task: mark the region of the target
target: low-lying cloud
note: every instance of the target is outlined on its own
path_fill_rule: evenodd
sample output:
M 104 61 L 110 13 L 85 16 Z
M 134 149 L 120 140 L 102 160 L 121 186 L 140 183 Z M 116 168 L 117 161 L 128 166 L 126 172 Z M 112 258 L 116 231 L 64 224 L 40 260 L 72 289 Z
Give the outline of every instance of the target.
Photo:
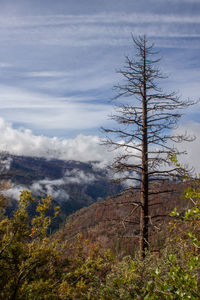
M 67 191 L 67 187 L 71 184 L 78 184 L 82 185 L 89 184 L 93 183 L 97 178 L 95 174 L 78 169 L 74 169 L 65 171 L 64 177 L 56 179 L 48 179 L 48 178 L 36 181 L 31 184 L 27 186 L 23 185 L 17 185 L 10 181 L 9 188 L 3 191 L 3 193 L 6 197 L 18 200 L 20 196 L 21 191 L 28 189 L 32 192 L 34 196 L 42 197 L 48 195 L 52 196 L 53 199 L 61 201 L 67 201 L 70 197 Z
M 67 192 L 62 186 L 63 186 L 65 182 L 64 179 L 60 178 L 61 179 L 52 180 L 46 179 L 35 182 L 29 187 L 29 190 L 34 194 L 39 196 L 44 195 L 50 195 L 54 198 L 52 199 L 59 199 L 59 201 L 67 201 L 69 198 L 69 196 Z
M 85 136 L 81 134 L 73 139 L 63 139 L 55 137 L 51 138 L 45 136 L 39 135 L 34 135 L 31 130 L 25 129 L 14 129 L 11 124 L 6 122 L 0 117 L 0 151 L 4 151 L 14 155 L 19 155 L 39 157 L 44 157 L 48 159 L 54 158 L 64 160 L 77 160 L 82 162 L 93 161 L 107 161 L 111 159 L 113 155 L 106 150 L 104 146 L 100 145 L 100 138 L 97 136 Z
M 11 124 L 6 122 L 0 118 L 0 151 L 9 152 L 10 154 L 17 155 L 39 157 L 50 159 L 72 160 L 84 162 L 93 161 L 99 162 L 93 165 L 94 168 L 102 168 L 116 156 L 116 152 L 112 151 L 101 145 L 101 140 L 99 136 L 86 136 L 81 134 L 73 139 L 63 139 L 55 137 L 52 138 L 40 135 L 34 135 L 31 130 L 27 130 L 14 129 Z M 190 122 L 180 126 L 178 131 L 183 133 L 186 131 L 192 135 L 196 135 L 196 141 L 189 143 L 185 142 L 178 145 L 179 149 L 188 151 L 188 154 L 180 161 L 183 161 L 191 166 L 195 167 L 198 173 L 200 170 L 200 158 L 199 154 L 200 142 L 200 123 L 194 122 Z M 67 177 L 69 180 L 80 181 L 82 176 L 86 179 L 87 175 L 79 173 L 74 173 Z M 5 162 L 5 167 L 9 168 L 10 161 Z M 88 177 L 86 181 L 95 179 Z
M 3 195 L 8 198 L 15 199 L 13 200 L 18 200 L 20 196 L 21 191 L 26 190 L 27 188 L 26 186 L 22 185 L 17 185 L 10 183 L 10 187 L 7 189 L 2 191 Z
M 5 197 L 12 198 L 10 199 L 19 200 L 21 191 L 28 189 L 30 191 L 31 191 L 34 196 L 45 197 L 46 195 L 50 195 L 53 199 L 61 201 L 66 201 L 70 198 L 67 192 L 62 186 L 65 182 L 61 179 L 55 180 L 51 180 L 45 179 L 35 182 L 29 186 L 21 185 L 17 185 L 14 183 L 9 182 L 11 183 L 8 189 L 2 191 Z
M 64 179 L 66 183 L 70 183 L 85 184 L 89 184 L 95 181 L 96 179 L 95 175 L 92 173 L 87 173 L 81 170 L 77 169 L 74 169 L 70 171 L 68 170 L 66 171 Z

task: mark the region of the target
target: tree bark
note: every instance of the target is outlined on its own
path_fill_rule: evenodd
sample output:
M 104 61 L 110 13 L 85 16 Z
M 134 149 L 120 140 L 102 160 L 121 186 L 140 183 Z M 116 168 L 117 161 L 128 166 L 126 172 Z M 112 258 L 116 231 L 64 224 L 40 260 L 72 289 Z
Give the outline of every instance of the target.
M 149 245 L 148 242 L 148 222 L 149 218 L 148 207 L 148 193 L 149 195 L 148 186 L 148 143 L 147 120 L 147 113 L 146 80 L 146 51 L 145 42 L 144 40 L 143 62 L 143 72 L 142 77 L 143 81 L 142 88 L 143 88 L 142 95 L 143 93 L 142 102 L 142 125 L 143 123 L 142 130 L 142 173 L 141 192 L 141 196 L 140 204 L 141 202 L 140 217 L 140 239 L 139 244 L 140 252 L 140 256 L 144 258 L 145 256 L 145 251 L 148 250 Z

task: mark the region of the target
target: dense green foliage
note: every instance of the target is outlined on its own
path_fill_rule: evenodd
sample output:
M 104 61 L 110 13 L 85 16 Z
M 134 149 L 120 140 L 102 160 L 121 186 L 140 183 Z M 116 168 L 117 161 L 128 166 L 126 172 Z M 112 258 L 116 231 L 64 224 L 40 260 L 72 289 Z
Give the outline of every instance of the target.
M 52 219 L 46 215 L 51 205 L 51 198 L 47 197 L 39 202 L 36 209 L 37 215 L 30 220 L 28 213 L 28 207 L 31 202 L 35 201 L 29 191 L 25 191 L 21 193 L 18 208 L 13 217 L 10 219 L 4 215 L 5 198 L 1 198 L 0 241 L 0 299 L 72 299 L 76 298 L 81 299 L 87 299 L 91 293 L 95 295 L 96 289 L 101 283 L 102 274 L 105 274 L 109 268 L 112 257 L 108 252 L 101 255 L 97 247 L 91 247 L 87 241 L 83 242 L 79 235 L 76 243 L 72 245 L 64 241 L 48 236 L 47 231 Z M 55 207 L 55 216 L 59 213 L 59 208 Z M 66 251 L 71 254 L 66 256 Z
M 46 215 L 51 205 L 51 197 L 43 198 L 37 205 L 37 215 L 30 220 L 28 213 L 28 206 L 34 200 L 28 191 L 22 192 L 17 210 L 11 219 L 4 215 L 5 199 L 1 199 L 0 218 L 0 299 L 131 299 L 199 299 L 200 291 L 200 196 L 200 181 L 185 191 L 185 196 L 190 204 L 184 212 L 180 213 L 176 209 L 171 213 L 172 221 L 169 225 L 169 229 L 165 244 L 158 254 L 148 253 L 143 261 L 137 257 L 124 257 L 120 262 L 108 251 L 104 251 L 86 241 L 79 235 L 75 243 L 71 244 L 70 241 L 63 241 L 55 237 L 49 236 L 47 231 L 52 219 Z M 55 208 L 55 216 L 59 213 L 59 208 Z
M 158 256 L 148 253 L 145 259 L 141 261 L 140 259 L 127 257 L 113 266 L 112 271 L 107 275 L 106 282 L 103 288 L 103 299 L 200 299 L 200 230 L 200 180 L 196 186 L 188 188 L 185 192 L 185 197 L 192 203 L 191 207 L 180 214 L 175 208 L 171 215 L 174 219 L 170 224 L 168 237 L 163 248 Z

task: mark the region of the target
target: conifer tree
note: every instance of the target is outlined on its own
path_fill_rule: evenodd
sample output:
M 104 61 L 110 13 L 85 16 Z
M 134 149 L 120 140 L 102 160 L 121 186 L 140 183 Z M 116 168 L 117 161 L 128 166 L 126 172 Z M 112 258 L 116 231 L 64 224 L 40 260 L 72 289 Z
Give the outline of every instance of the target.
M 157 54 L 154 49 L 154 45 L 148 43 L 146 36 L 137 38 L 132 37 L 133 43 L 136 53 L 134 58 L 126 57 L 125 67 L 118 72 L 123 76 L 124 84 L 116 85 L 117 95 L 113 100 L 123 99 L 122 103 L 116 105 L 116 113 L 111 115 L 111 119 L 117 122 L 118 128 L 103 129 L 107 136 L 103 144 L 110 145 L 112 149 L 118 149 L 119 154 L 114 160 L 111 167 L 118 176 L 117 182 L 133 182 L 129 187 L 125 189 L 123 193 L 131 193 L 137 189 L 140 189 L 140 200 L 135 202 L 136 208 L 140 209 L 140 234 L 139 245 L 141 257 L 145 257 L 145 252 L 149 247 L 149 226 L 151 217 L 149 214 L 149 198 L 156 192 L 151 190 L 150 182 L 159 178 L 168 179 L 181 175 L 183 168 L 170 162 L 178 155 L 184 152 L 179 151 L 173 144 L 185 141 L 190 141 L 194 139 L 184 134 L 176 134 L 172 129 L 176 129 L 178 121 L 182 115 L 180 111 L 194 103 L 188 100 L 184 101 L 175 93 L 165 93 L 159 86 L 159 81 L 166 78 L 160 71 L 158 66 L 159 59 L 155 58 Z

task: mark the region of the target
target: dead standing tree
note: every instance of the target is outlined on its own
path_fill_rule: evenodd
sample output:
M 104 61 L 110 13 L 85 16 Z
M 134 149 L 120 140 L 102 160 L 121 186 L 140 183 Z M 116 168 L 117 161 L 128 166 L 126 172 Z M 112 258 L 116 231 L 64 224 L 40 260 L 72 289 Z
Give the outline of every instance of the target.
M 110 117 L 119 124 L 119 128 L 111 129 L 107 129 L 103 128 L 104 132 L 108 134 L 105 140 L 104 144 L 111 146 L 114 150 L 118 149 L 120 154 L 115 158 L 111 167 L 118 176 L 117 182 L 132 182 L 131 186 L 125 189 L 123 193 L 134 191 L 136 189 L 140 189 L 140 200 L 134 204 L 140 208 L 140 228 L 139 247 L 141 257 L 144 257 L 146 251 L 149 247 L 149 226 L 151 218 L 149 215 L 149 197 L 156 192 L 151 190 L 149 182 L 161 178 L 173 178 L 181 173 L 182 169 L 178 165 L 174 166 L 171 162 L 170 157 L 174 157 L 181 153 L 173 144 L 183 141 L 190 141 L 193 139 L 185 135 L 177 135 L 172 132 L 177 126 L 177 122 L 181 116 L 180 109 L 185 108 L 194 103 L 190 101 L 183 101 L 174 93 L 164 93 L 158 85 L 158 80 L 166 78 L 161 73 L 157 65 L 160 60 L 153 57 L 157 54 L 154 50 L 154 44 L 150 45 L 145 37 L 133 38 L 133 43 L 136 50 L 135 59 L 126 58 L 126 64 L 123 70 L 118 71 L 125 80 L 125 84 L 116 86 L 118 93 L 114 99 L 132 97 L 123 104 L 116 105 L 116 113 Z

